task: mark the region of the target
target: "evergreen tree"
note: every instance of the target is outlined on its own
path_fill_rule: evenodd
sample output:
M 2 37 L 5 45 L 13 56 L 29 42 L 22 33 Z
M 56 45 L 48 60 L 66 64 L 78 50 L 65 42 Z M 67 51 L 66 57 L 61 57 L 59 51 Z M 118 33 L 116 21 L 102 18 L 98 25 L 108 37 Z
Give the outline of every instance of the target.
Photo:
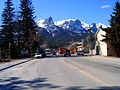
M 21 11 L 19 12 L 20 14 L 21 26 L 22 38 L 21 36 L 22 40 L 22 43 L 23 49 L 28 51 L 29 56 L 33 55 L 32 54 L 32 50 L 33 51 L 32 47 L 34 47 L 34 42 L 36 41 L 37 33 L 37 29 L 36 31 L 37 26 L 34 20 L 34 18 L 35 18 L 33 14 L 34 14 L 33 9 L 34 11 L 34 8 L 32 4 L 32 1 L 30 0 L 20 0 L 21 2 L 20 7 Z
M 112 13 L 110 21 L 111 28 L 112 26 L 113 28 L 116 24 L 120 24 L 120 3 L 117 1 L 113 10 L 114 10 Z
M 3 9 L 2 16 L 2 27 L 1 25 L 2 29 L 1 32 L 1 36 L 0 36 L 3 42 L 2 45 L 2 49 L 6 50 L 4 51 L 10 50 L 9 53 L 10 51 L 11 57 L 14 56 L 14 48 L 13 50 L 14 42 L 14 30 L 13 26 L 14 18 L 14 10 L 13 5 L 11 0 L 7 0 L 5 3 L 5 8 Z
M 87 42 L 90 50 L 93 50 L 95 47 L 95 41 L 96 43 L 95 35 L 90 31 L 92 30 L 88 30 L 89 34 L 87 38 Z
M 18 15 L 16 15 L 16 18 L 14 24 L 15 33 L 17 34 L 14 35 L 16 43 L 15 45 L 16 47 L 16 53 L 17 57 L 20 57 L 22 48 L 22 37 L 21 39 L 22 35 L 21 24 L 21 20 L 20 20 Z
M 115 8 L 113 9 L 114 11 L 111 16 L 110 22 L 110 26 L 112 26 L 106 29 L 103 29 L 106 33 L 105 39 L 102 41 L 106 41 L 107 43 L 110 47 L 111 48 L 112 48 L 114 52 L 114 56 L 118 56 L 119 58 L 120 54 L 120 47 L 119 49 L 120 43 L 120 3 L 117 1 L 115 5 Z

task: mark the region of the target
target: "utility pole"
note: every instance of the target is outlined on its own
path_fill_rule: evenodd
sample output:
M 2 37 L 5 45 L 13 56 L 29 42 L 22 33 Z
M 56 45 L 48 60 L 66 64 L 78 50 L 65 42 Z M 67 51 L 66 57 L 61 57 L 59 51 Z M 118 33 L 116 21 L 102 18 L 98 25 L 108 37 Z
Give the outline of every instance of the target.
M 0 46 L 0 61 L 2 58 L 1 54 L 2 56 L 2 50 Z
M 8 57 L 9 65 L 10 67 L 10 61 L 11 55 L 10 51 L 11 53 L 11 42 L 9 42 L 9 53 Z

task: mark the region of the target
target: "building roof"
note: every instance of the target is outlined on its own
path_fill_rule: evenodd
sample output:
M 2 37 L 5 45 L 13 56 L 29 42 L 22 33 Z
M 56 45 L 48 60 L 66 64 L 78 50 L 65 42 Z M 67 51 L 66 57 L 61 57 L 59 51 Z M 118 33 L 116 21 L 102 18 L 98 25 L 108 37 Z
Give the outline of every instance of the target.
M 95 36 L 100 32 L 98 31 L 102 30 L 107 28 L 101 28 L 103 29 L 99 28 L 95 34 Z

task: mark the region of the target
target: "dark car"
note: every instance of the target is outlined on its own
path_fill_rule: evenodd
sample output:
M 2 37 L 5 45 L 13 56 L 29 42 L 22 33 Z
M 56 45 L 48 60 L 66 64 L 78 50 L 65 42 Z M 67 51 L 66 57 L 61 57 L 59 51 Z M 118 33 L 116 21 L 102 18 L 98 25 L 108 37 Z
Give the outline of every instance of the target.
M 71 56 L 71 54 L 70 50 L 66 50 L 64 54 L 64 56 Z
M 46 54 L 45 50 L 39 50 L 35 55 L 34 57 L 37 58 L 42 58 L 46 56 Z
M 52 55 L 56 55 L 56 52 L 54 51 L 53 50 Z
M 80 51 L 77 51 L 77 55 L 84 55 L 84 50 Z

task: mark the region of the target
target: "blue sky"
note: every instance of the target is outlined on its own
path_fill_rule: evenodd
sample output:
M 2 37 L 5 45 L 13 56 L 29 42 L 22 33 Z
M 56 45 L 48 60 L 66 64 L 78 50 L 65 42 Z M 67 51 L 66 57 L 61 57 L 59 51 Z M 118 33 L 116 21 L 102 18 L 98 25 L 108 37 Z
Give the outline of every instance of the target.
M 32 0 L 34 8 L 35 8 L 35 13 L 34 15 L 38 17 L 35 19 L 40 18 L 44 19 L 49 17 L 53 17 L 53 20 L 56 21 L 66 19 L 79 19 L 80 21 L 85 22 L 89 24 L 94 23 L 99 23 L 99 22 L 104 24 L 109 25 L 110 14 L 113 12 L 113 8 L 115 4 L 115 2 L 118 0 Z M 19 0 L 12 0 L 13 3 L 15 7 L 15 11 L 18 11 L 19 9 L 19 2 L 20 4 Z M 0 0 L 0 15 L 1 13 L 4 7 L 4 2 L 7 0 Z M 1 20 L 1 16 L 0 16 L 0 20 Z M 1 25 L 1 21 L 0 22 Z

